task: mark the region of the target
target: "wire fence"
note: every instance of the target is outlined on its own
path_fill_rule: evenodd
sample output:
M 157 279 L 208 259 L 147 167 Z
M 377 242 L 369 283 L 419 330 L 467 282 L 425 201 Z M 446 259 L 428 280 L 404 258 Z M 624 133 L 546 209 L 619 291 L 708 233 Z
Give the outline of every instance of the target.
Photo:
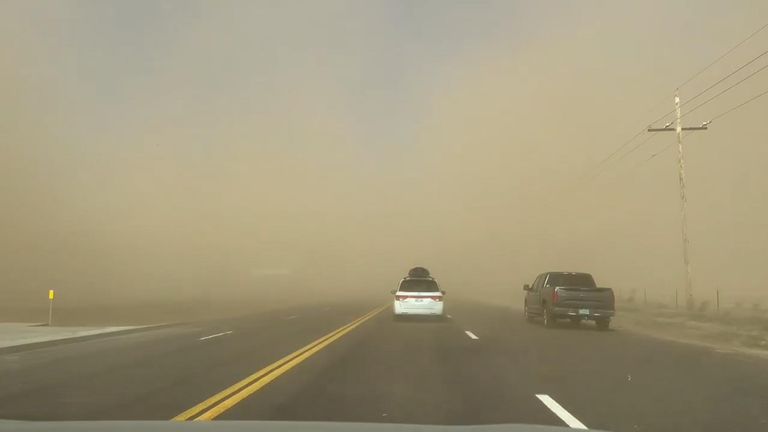
M 617 307 L 628 307 L 654 309 L 675 309 L 695 313 L 735 313 L 749 315 L 763 315 L 768 317 L 768 297 L 763 297 L 756 295 L 741 294 L 717 288 L 699 292 L 695 295 L 692 309 L 687 309 L 684 301 L 684 293 L 682 289 L 676 293 L 672 290 L 666 293 L 661 293 L 656 289 L 619 289 L 615 291 Z

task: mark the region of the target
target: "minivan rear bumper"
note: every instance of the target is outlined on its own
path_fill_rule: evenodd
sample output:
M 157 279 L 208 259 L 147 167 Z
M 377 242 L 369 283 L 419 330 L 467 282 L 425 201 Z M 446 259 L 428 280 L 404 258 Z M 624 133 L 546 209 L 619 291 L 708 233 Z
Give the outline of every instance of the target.
M 590 309 L 555 307 L 551 309 L 552 314 L 557 318 L 578 318 L 588 320 L 611 318 L 615 316 L 615 311 L 606 309 Z
M 422 305 L 418 306 L 402 304 L 401 302 L 395 301 L 393 305 L 393 313 L 396 315 L 437 315 L 442 316 L 444 311 L 443 302 L 438 302 L 432 303 L 428 305 Z

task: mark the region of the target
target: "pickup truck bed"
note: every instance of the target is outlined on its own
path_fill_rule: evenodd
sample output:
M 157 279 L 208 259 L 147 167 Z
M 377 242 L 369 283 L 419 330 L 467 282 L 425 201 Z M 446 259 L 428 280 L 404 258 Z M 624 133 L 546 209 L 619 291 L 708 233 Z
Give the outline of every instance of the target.
M 611 288 L 587 287 L 556 287 L 554 289 L 557 294 L 557 301 L 552 304 L 552 311 L 555 318 L 576 317 L 583 319 L 593 320 L 599 318 L 612 317 L 614 314 L 613 306 L 614 300 Z

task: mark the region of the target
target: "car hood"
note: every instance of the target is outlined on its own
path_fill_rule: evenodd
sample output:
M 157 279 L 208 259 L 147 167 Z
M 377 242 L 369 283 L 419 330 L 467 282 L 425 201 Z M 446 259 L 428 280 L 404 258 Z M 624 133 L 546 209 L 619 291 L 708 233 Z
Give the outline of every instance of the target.
M 199 422 L 149 421 L 16 421 L 0 420 L 0 432 L 125 432 L 174 432 L 178 431 L 253 432 L 562 432 L 571 431 L 571 428 L 556 426 L 516 424 L 479 425 L 425 425 L 374 423 L 259 421 L 221 421 Z

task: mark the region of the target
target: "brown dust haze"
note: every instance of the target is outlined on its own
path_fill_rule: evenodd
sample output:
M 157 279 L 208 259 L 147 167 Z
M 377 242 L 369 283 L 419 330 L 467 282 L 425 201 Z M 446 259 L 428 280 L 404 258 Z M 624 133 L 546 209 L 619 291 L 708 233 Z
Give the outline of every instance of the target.
M 671 109 L 674 88 L 768 20 L 767 2 L 335 2 L 139 2 L 99 1 L 32 2 L 0 1 L 0 300 L 6 308 L 45 302 L 47 289 L 56 288 L 64 305 L 251 299 L 305 301 L 357 298 L 382 299 L 411 265 L 427 265 L 449 293 L 517 304 L 521 285 L 546 270 L 588 271 L 624 296 L 645 290 L 653 300 L 668 302 L 683 282 L 676 147 L 648 159 L 674 142 L 674 134 L 660 134 L 628 156 L 595 169 L 597 163 L 652 120 Z M 718 287 L 727 301 L 764 298 L 768 276 L 768 169 L 768 99 L 754 102 L 686 138 L 691 257 L 697 300 L 711 300 Z M 767 48 L 766 30 L 680 89 L 684 101 Z M 753 78 L 684 118 L 694 126 L 768 88 L 768 71 Z

